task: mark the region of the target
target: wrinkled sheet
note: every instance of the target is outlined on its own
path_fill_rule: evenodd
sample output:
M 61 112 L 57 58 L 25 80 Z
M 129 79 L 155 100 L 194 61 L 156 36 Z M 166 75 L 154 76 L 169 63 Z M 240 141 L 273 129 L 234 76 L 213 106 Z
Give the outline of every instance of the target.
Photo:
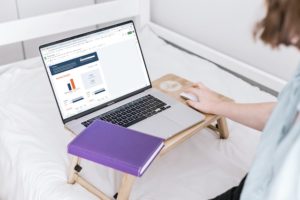
M 40 57 L 0 67 L 0 200 L 52 200 L 56 199 L 65 200 L 98 199 L 77 184 L 71 185 L 66 184 L 70 159 L 66 152 L 68 142 L 73 138 L 64 128 Z M 205 129 L 200 132 L 152 164 L 143 177 L 136 180 L 130 199 L 139 200 L 169 200 L 196 199 L 201 200 L 211 198 L 238 184 L 249 169 L 255 154 L 255 149 L 259 141 L 260 133 L 256 131 L 228 120 L 230 135 L 228 140 L 221 140 L 211 130 Z M 177 74 L 193 81 L 199 81 L 211 88 L 240 102 L 274 101 L 275 98 L 253 86 L 226 72 L 209 62 L 180 50 L 166 43 L 155 35 L 149 28 L 145 28 L 140 34 L 141 43 L 150 76 L 152 80 L 168 73 Z M 103 191 L 112 196 L 118 189 L 122 173 L 86 161 L 82 161 L 82 175 Z

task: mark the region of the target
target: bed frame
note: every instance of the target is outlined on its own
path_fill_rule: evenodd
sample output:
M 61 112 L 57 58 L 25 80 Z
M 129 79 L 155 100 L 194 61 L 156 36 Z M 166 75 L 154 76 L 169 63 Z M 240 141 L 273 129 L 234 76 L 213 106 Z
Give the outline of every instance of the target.
M 108 23 L 124 19 L 133 18 L 136 23 L 138 29 L 146 25 L 148 25 L 158 36 L 184 49 L 211 61 L 224 68 L 263 86 L 277 92 L 281 90 L 286 83 L 286 81 L 256 68 L 246 63 L 217 51 L 202 44 L 187 38 L 151 21 L 150 10 L 151 0 L 112 0 L 106 2 L 68 10 L 12 21 L 0 23 L 0 31 L 1 35 L 0 40 L 0 46 L 14 43 L 65 32 L 95 25 Z

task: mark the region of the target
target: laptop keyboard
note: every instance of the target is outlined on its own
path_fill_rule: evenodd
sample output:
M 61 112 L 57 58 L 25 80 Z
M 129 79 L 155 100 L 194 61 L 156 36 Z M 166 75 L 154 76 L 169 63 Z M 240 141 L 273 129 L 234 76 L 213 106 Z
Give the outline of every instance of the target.
M 105 121 L 125 127 L 128 127 L 134 124 L 154 115 L 160 112 L 169 108 L 171 107 L 162 101 L 151 95 L 147 95 L 138 99 L 119 107 L 88 120 L 81 123 L 86 127 L 89 125 L 96 119 L 104 120 Z

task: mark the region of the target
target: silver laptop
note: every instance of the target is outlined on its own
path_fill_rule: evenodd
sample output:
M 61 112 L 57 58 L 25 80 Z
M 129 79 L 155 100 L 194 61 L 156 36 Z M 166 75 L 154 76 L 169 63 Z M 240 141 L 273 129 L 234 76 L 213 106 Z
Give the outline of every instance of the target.
M 129 21 L 123 23 L 101 29 L 44 45 L 40 46 L 40 51 L 47 73 L 61 116 L 63 122 L 68 129 L 77 134 L 83 130 L 96 119 L 104 120 L 121 126 L 126 127 L 163 138 L 167 138 L 195 124 L 204 119 L 203 115 L 167 96 L 152 87 L 134 25 L 133 21 Z

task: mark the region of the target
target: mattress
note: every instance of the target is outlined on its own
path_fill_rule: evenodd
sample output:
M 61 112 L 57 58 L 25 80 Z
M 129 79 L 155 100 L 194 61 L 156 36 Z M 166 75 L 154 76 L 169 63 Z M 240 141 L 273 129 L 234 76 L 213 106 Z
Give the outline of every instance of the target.
M 40 57 L 23 61 L 0 67 L 0 189 L 0 199 L 11 200 L 39 200 L 57 199 L 64 200 L 98 199 L 96 197 L 77 184 L 73 185 L 66 184 L 70 159 L 66 151 L 67 145 L 73 136 L 64 128 Z M 174 200 L 191 199 L 203 200 L 214 197 L 231 187 L 237 185 L 250 168 L 260 136 L 259 132 L 228 120 L 230 136 L 227 140 L 220 140 L 215 133 L 208 129 L 204 129 L 166 155 L 154 162 L 143 176 L 137 179 L 133 188 L 130 199 L 139 200 L 153 200 L 170 199 Z M 153 80 L 167 73 L 174 73 L 192 81 L 201 82 L 213 89 L 240 102 L 250 102 L 275 101 L 274 97 L 222 70 L 212 63 L 178 49 L 168 44 L 154 34 L 147 26 L 140 33 L 141 43 L 151 80 Z M 82 175 L 103 191 L 111 196 L 116 193 L 121 181 L 121 173 L 109 168 L 94 164 L 88 161 L 82 161 Z

